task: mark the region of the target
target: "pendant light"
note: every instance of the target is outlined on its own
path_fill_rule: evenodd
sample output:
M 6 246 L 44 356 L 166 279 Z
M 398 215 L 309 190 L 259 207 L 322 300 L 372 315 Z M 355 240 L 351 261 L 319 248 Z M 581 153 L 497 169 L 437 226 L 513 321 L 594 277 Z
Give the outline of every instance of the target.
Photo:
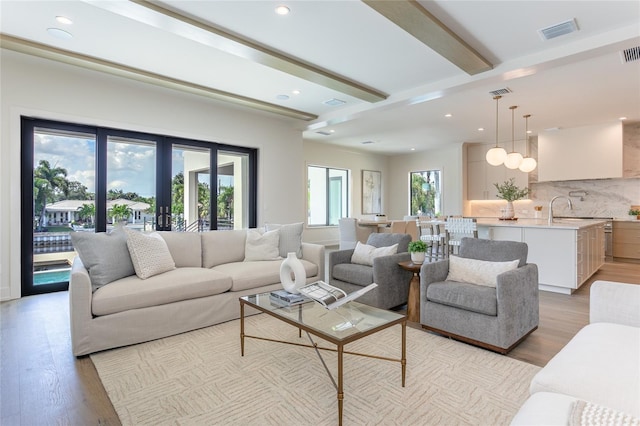
M 514 148 L 515 144 L 514 125 L 514 116 L 515 110 L 518 106 L 510 106 L 509 108 L 512 112 L 512 149 L 510 153 L 509 152 L 504 161 L 505 168 L 513 169 L 517 169 L 520 165 L 523 159 L 522 155 L 518 152 L 516 152 Z
M 488 150 L 486 154 L 486 158 L 487 162 L 491 165 L 496 166 L 503 164 L 507 154 L 504 148 L 498 147 L 498 101 L 502 97 L 498 95 L 493 98 L 496 102 L 496 142 L 494 147 Z
M 528 120 L 531 114 L 527 114 L 522 117 L 525 118 L 525 156 L 522 161 L 518 169 L 523 172 L 528 173 L 534 170 L 537 166 L 537 161 L 533 158 L 529 156 L 529 141 Z

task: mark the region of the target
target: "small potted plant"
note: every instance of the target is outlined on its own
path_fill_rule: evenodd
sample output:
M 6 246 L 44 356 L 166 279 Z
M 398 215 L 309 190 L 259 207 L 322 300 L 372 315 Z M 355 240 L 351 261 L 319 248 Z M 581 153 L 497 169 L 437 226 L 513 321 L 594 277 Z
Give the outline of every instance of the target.
M 411 256 L 411 261 L 416 264 L 422 264 L 425 259 L 425 253 L 427 249 L 427 245 L 424 241 L 420 240 L 411 241 L 408 246 L 408 250 Z
M 529 189 L 525 188 L 521 189 L 515 185 L 515 178 L 510 178 L 509 180 L 502 183 L 503 184 L 493 183 L 498 192 L 496 197 L 507 201 L 507 207 L 501 217 L 501 219 L 513 219 L 515 215 L 515 211 L 512 202 L 526 197 L 529 193 Z
M 629 216 L 635 217 L 635 219 L 640 220 L 640 209 L 632 208 L 628 211 Z

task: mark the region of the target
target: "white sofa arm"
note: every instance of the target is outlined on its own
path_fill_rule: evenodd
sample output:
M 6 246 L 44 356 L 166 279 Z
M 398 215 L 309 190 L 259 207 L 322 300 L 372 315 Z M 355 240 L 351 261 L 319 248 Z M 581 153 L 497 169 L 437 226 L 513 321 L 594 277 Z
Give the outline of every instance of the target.
M 325 246 L 320 244 L 306 243 L 302 242 L 302 258 L 308 261 L 317 265 L 319 270 L 319 279 L 324 281 L 325 277 Z
M 89 329 L 92 318 L 92 287 L 89 273 L 78 256 L 76 256 L 72 265 L 69 287 L 69 301 L 70 327 L 72 347 L 73 354 L 77 356 L 82 353 L 86 353 L 85 349 L 89 343 L 91 334 Z
M 614 323 L 638 327 L 640 327 L 640 285 L 607 281 L 595 281 L 590 288 L 590 323 L 605 322 Z

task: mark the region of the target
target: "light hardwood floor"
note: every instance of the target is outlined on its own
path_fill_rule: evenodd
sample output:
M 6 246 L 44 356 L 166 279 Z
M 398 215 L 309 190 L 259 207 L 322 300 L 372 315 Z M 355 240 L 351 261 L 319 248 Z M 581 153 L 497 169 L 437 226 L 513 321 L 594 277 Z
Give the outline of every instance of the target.
M 67 291 L 51 294 L 27 297 L 0 303 L 0 422 L 3 426 L 52 424 L 67 425 L 120 425 L 119 420 L 105 392 L 89 357 L 77 358 L 72 356 L 70 346 Z M 589 299 L 589 287 L 594 280 L 608 280 L 640 284 L 640 264 L 616 263 L 607 263 L 584 285 L 572 295 L 563 295 L 546 292 L 540 292 L 540 324 L 538 329 L 510 353 L 509 357 L 542 366 L 562 348 L 580 328 L 588 323 Z

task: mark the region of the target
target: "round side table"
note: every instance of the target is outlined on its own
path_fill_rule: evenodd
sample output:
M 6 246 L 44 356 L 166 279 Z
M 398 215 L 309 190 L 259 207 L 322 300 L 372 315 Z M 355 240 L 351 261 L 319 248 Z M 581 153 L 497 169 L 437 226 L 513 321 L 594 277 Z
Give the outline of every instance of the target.
M 422 264 L 417 264 L 410 261 L 404 261 L 397 264 L 403 269 L 413 273 L 413 276 L 410 282 L 407 305 L 407 319 L 410 321 L 420 323 L 420 271 Z

